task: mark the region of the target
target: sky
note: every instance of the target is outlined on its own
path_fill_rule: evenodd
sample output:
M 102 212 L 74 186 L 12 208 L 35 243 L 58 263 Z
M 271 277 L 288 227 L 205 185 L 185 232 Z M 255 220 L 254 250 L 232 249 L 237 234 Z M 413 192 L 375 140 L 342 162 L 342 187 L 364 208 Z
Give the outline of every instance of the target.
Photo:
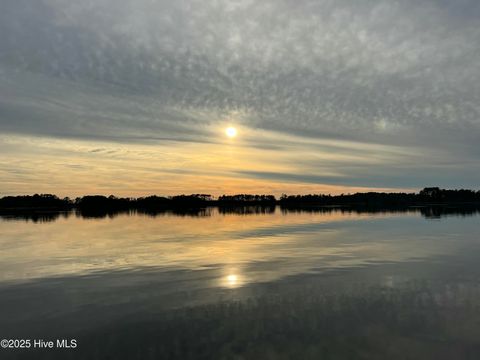
M 0 15 L 0 195 L 54 193 L 63 196 L 94 194 L 133 196 L 152 194 L 210 193 L 214 195 L 242 193 L 294 194 L 299 193 L 348 193 L 360 191 L 416 191 L 426 186 L 480 189 L 480 2 L 476 0 L 264 0 L 260 1 L 178 0 L 2 0 Z M 239 135 L 231 139 L 225 136 L 225 128 L 235 126 Z

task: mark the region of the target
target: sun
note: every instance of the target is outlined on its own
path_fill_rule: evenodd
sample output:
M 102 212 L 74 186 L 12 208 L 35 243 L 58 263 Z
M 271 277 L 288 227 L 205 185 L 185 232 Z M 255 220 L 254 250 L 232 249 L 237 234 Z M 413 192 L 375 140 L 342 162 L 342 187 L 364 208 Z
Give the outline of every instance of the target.
M 225 131 L 225 132 L 227 136 L 227 137 L 232 138 L 233 138 L 237 136 L 237 129 L 234 127 L 228 127 Z

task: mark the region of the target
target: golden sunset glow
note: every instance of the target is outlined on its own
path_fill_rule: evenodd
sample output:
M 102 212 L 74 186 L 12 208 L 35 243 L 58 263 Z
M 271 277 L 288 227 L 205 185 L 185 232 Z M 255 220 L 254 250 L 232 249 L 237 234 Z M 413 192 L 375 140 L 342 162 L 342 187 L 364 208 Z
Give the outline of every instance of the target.
M 333 140 L 303 139 L 293 135 L 282 135 L 274 132 L 242 127 L 242 142 L 234 141 L 236 146 L 227 146 L 214 136 L 217 127 L 210 130 L 209 137 L 215 141 L 201 143 L 193 142 L 179 142 L 147 144 L 131 144 L 127 145 L 103 141 L 86 141 L 7 135 L 0 136 L 0 147 L 10 150 L 0 154 L 0 162 L 6 166 L 22 171 L 22 183 L 15 173 L 10 173 L 4 168 L 0 168 L 3 191 L 7 194 L 30 193 L 35 182 L 35 191 L 42 193 L 56 192 L 59 196 L 81 196 L 87 194 L 97 194 L 125 196 L 146 196 L 151 194 L 172 195 L 183 193 L 195 193 L 199 191 L 215 196 L 238 193 L 264 193 L 279 196 L 283 193 L 329 193 L 334 194 L 363 191 L 396 191 L 392 188 L 377 188 L 328 183 L 329 178 L 345 178 L 345 174 L 338 172 L 338 164 L 360 163 L 366 166 L 381 165 L 386 163 L 414 157 L 411 150 L 405 150 L 394 146 L 361 144 L 349 141 Z M 288 174 L 302 174 L 308 170 L 309 176 L 322 174 L 323 179 L 291 179 Z M 313 169 L 304 163 L 296 161 L 298 156 L 309 162 L 322 161 L 322 167 Z M 250 144 L 275 144 L 275 146 L 260 149 Z M 12 151 L 19 151 L 15 159 L 8 155 Z M 55 190 L 50 184 L 55 179 Z M 312 148 L 321 148 L 313 154 Z M 336 152 L 328 151 L 335 148 Z

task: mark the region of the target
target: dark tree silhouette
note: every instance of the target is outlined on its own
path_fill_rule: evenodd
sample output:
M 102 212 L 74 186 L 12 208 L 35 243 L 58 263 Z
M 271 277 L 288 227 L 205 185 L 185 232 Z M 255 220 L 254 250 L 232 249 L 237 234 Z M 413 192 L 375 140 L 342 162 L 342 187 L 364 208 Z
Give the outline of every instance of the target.
M 5 209 L 22 209 L 37 208 L 50 209 L 63 210 L 67 209 L 72 208 L 73 204 L 69 198 L 61 199 L 55 195 L 49 194 L 36 194 L 32 196 L 7 196 L 0 199 L 0 208 Z
M 91 195 L 76 198 L 73 202 L 69 197 L 61 199 L 55 195 L 47 194 L 37 194 L 30 196 L 7 196 L 0 199 L 0 214 L 6 214 L 15 212 L 48 211 L 66 211 L 75 208 L 82 216 L 104 216 L 135 211 L 153 215 L 168 210 L 174 210 L 180 213 L 199 213 L 197 209 L 203 209 L 212 206 L 218 206 L 225 213 L 229 212 L 246 214 L 250 213 L 271 212 L 278 203 L 282 208 L 287 209 L 317 207 L 336 207 L 361 209 L 382 209 L 386 210 L 399 209 L 407 209 L 412 207 L 441 206 L 451 205 L 456 207 L 477 208 L 480 204 L 480 191 L 462 189 L 458 190 L 448 190 L 437 187 L 426 187 L 418 193 L 382 193 L 374 192 L 334 195 L 319 194 L 297 195 L 289 195 L 283 194 L 278 201 L 273 195 L 255 195 L 249 194 L 223 195 L 216 199 L 208 194 L 179 195 L 167 197 L 153 195 L 148 197 L 132 198 L 125 198 L 113 196 Z M 227 210 L 238 206 L 243 207 L 264 207 L 261 209 Z

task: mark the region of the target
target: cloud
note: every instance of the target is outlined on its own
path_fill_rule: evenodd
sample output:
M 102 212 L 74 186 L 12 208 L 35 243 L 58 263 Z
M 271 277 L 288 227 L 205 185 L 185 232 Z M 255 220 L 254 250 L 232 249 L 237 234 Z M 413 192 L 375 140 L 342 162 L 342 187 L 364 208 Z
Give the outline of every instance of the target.
M 328 174 L 342 172 L 342 183 L 390 186 L 413 186 L 428 181 L 452 185 L 473 183 L 471 173 L 479 170 L 480 102 L 480 26 L 480 5 L 474 0 L 378 1 L 327 0 L 235 1 L 97 0 L 74 2 L 67 0 L 5 0 L 0 15 L 0 131 L 5 134 L 112 142 L 132 145 L 169 145 L 177 149 L 182 144 L 222 144 L 218 129 L 232 122 L 251 134 L 241 145 L 276 157 L 273 162 L 280 168 L 291 160 L 298 164 L 292 171 L 309 174 L 316 165 L 325 168 L 325 159 L 304 161 L 305 153 L 335 154 L 337 166 L 341 156 L 350 157 L 351 165 L 335 169 L 335 164 L 328 164 Z M 354 160 L 380 157 L 364 150 L 369 144 L 395 147 L 403 152 L 413 149 L 420 155 L 409 163 L 395 156 L 368 164 L 367 176 L 353 168 Z M 255 170 L 241 169 L 231 176 L 258 176 Z M 342 142 L 341 146 L 326 148 L 321 139 Z M 360 143 L 364 146 L 345 148 L 345 141 Z M 416 171 L 426 167 L 430 174 L 424 178 Z M 458 174 L 454 179 L 450 173 L 452 166 Z M 310 182 L 306 175 L 295 180 Z M 266 172 L 268 179 L 278 172 Z M 278 176 L 287 180 L 280 170 Z

